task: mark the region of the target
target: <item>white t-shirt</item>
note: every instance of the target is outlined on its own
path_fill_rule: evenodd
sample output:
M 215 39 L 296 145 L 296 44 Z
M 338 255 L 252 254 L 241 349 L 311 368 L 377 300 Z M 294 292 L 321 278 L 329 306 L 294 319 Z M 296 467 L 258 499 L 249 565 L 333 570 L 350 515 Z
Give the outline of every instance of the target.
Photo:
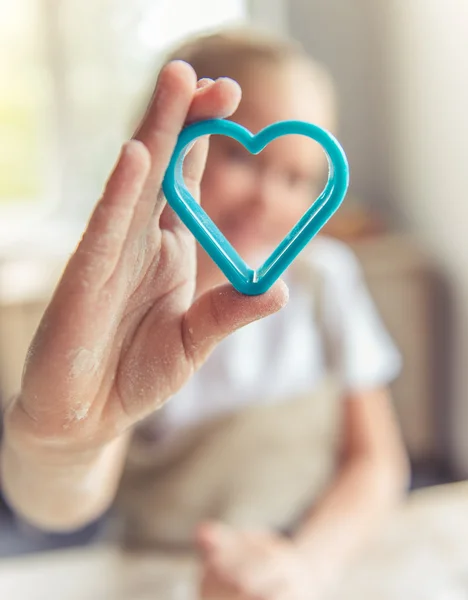
M 164 436 L 175 434 L 181 429 L 230 411 L 235 411 L 252 402 L 263 403 L 280 401 L 315 388 L 322 379 L 327 368 L 324 349 L 323 330 L 329 331 L 336 345 L 337 362 L 345 384 L 350 391 L 364 390 L 386 385 L 399 374 L 401 363 L 400 356 L 378 315 L 364 283 L 359 264 L 350 250 L 343 243 L 320 236 L 312 241 L 306 251 L 306 261 L 321 274 L 322 307 L 323 325 L 318 327 L 309 285 L 301 284 L 286 271 L 284 278 L 290 289 L 290 299 L 288 305 L 275 314 L 247 326 L 222 341 L 198 372 L 188 382 L 155 416 L 158 422 L 157 430 Z M 151 428 L 151 417 L 143 426 Z

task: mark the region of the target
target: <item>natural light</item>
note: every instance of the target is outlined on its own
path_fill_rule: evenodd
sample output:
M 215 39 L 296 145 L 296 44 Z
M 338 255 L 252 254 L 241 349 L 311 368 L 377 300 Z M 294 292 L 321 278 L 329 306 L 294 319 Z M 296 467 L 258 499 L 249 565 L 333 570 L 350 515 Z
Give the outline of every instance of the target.
M 79 221 L 88 213 L 123 137 L 127 134 L 128 120 L 139 104 L 138 96 L 155 75 L 158 55 L 166 48 L 189 34 L 244 20 L 247 10 L 245 0 L 135 0 L 97 0 L 91 4 L 76 0 L 64 0 L 60 5 L 32 0 L 0 0 L 0 32 L 4 45 L 0 63 L 0 248 L 39 216 L 60 215 L 60 220 Z
M 246 13 L 245 0 L 204 0 L 177 2 L 173 0 L 161 0 L 156 2 L 141 25 L 139 31 L 140 38 L 145 45 L 156 50 L 160 50 L 164 48 L 190 33 L 243 19 Z

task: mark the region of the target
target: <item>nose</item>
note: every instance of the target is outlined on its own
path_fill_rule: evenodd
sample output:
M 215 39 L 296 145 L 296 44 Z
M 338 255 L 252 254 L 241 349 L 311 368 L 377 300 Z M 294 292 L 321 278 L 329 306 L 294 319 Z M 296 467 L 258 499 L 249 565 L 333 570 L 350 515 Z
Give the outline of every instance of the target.
M 278 200 L 281 186 L 280 186 L 273 172 L 266 170 L 259 170 L 256 175 L 255 181 L 252 189 L 251 198 L 251 202 L 259 212 L 263 212 L 269 209 L 271 210 L 274 205 Z

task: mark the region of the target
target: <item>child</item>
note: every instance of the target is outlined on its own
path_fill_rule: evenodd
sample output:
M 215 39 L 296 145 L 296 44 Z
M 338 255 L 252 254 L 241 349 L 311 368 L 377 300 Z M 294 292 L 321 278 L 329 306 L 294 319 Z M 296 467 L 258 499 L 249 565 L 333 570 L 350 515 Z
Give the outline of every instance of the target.
M 223 415 L 235 414 L 258 400 L 273 407 L 296 395 L 315 394 L 326 370 L 324 330 L 328 327 L 344 389 L 340 404 L 340 460 L 331 483 L 289 538 L 274 530 L 240 530 L 215 521 L 200 525 L 197 537 L 204 564 L 203 593 L 205 597 L 291 599 L 318 597 L 350 562 L 382 518 L 399 500 L 407 482 L 406 462 L 386 387 L 398 372 L 399 359 L 371 304 L 353 256 L 342 245 L 321 237 L 312 242 L 304 263 L 320 275 L 323 312 L 320 328 L 312 317 L 305 290 L 290 272 L 285 275 L 291 290 L 289 305 L 286 284 L 280 281 L 265 295 L 247 298 L 235 292 L 164 202 L 159 188 L 178 134 L 185 121 L 228 116 L 255 132 L 274 121 L 297 118 L 335 129 L 332 90 L 327 75 L 294 45 L 241 31 L 200 38 L 179 49 L 161 73 L 150 106 L 132 141 L 126 144 L 76 251 L 72 256 L 30 349 L 20 395 L 6 407 L 2 458 L 3 492 L 21 517 L 43 528 L 57 531 L 78 528 L 104 513 L 116 494 L 133 429 L 157 439 L 162 426 L 162 441 Z M 321 154 L 307 139 L 287 137 L 275 141 L 256 159 L 228 138 L 198 141 L 185 160 L 186 184 L 238 251 L 253 264 L 270 251 L 295 223 L 317 195 L 324 165 Z M 155 416 L 151 416 L 170 396 L 176 396 Z

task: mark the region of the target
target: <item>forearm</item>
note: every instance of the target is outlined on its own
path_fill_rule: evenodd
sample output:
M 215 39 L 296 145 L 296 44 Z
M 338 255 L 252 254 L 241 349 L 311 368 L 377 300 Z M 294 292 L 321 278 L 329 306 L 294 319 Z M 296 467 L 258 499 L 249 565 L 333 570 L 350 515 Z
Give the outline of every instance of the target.
M 403 498 L 406 489 L 408 476 L 405 462 L 391 466 L 377 463 L 364 456 L 348 460 L 343 466 L 335 482 L 311 513 L 295 536 L 295 542 L 298 548 L 320 573 L 324 579 L 333 580 L 337 573 L 343 570 L 363 549 L 384 519 Z
M 70 531 L 81 527 L 93 521 L 103 514 L 112 502 L 122 471 L 128 444 L 128 436 L 117 439 L 102 449 L 89 454 L 72 457 L 59 452 L 33 452 L 10 439 L 6 430 L 0 451 L 1 471 L 0 480 L 4 497 L 12 508 L 19 516 L 35 526 L 48 531 Z

